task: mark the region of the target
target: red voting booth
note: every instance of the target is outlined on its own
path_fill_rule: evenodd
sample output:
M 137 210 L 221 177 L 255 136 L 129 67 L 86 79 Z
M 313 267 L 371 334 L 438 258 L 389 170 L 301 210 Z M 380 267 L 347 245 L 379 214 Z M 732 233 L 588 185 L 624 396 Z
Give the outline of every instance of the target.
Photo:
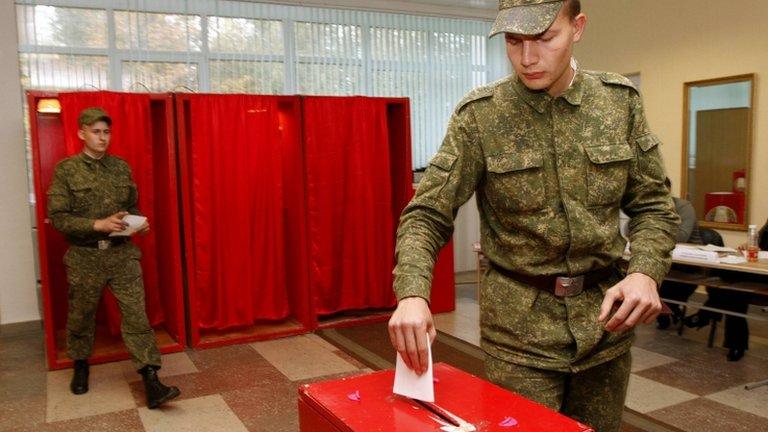
M 593 429 L 548 408 L 446 364 L 439 363 L 434 365 L 435 389 L 435 403 L 426 405 L 392 393 L 394 371 L 390 370 L 337 380 L 305 385 L 299 388 L 298 404 L 300 428 L 301 432 L 393 432 L 440 431 L 442 427 L 450 425 L 447 421 L 454 415 L 474 426 L 477 432 L 508 431 L 531 432 L 592 432 Z
M 42 291 L 50 368 L 67 367 L 65 339 L 67 285 L 62 260 L 66 247 L 63 237 L 46 222 L 45 196 L 56 162 L 81 150 L 75 117 L 87 106 L 103 106 L 114 120 L 111 152 L 129 161 L 139 190 L 139 208 L 150 218 L 151 235 L 133 239 L 142 249 L 148 315 L 156 332 L 161 353 L 183 350 L 185 343 L 185 316 L 189 317 L 190 344 L 194 347 L 210 347 L 305 333 L 320 327 L 346 326 L 387 319 L 396 302 L 391 289 L 395 234 L 400 213 L 412 195 L 409 100 L 402 98 L 322 97 L 190 94 L 158 95 L 105 92 L 52 93 L 29 92 Z M 114 297 L 106 291 L 99 315 L 94 363 L 128 358 L 119 336 L 119 314 Z M 450 243 L 441 253 L 435 268 L 431 306 L 434 314 L 455 309 L 452 247 Z M 60 113 L 34 109 L 44 100 L 61 102 Z M 182 283 L 182 230 L 187 292 Z
M 310 312 L 307 237 L 301 142 L 301 123 L 300 98 L 291 96 L 176 94 L 182 187 L 191 345 L 203 348 L 310 332 L 314 322 Z
M 191 346 L 208 347 L 299 334 L 320 327 L 342 326 L 387 319 L 395 302 L 392 289 L 395 232 L 399 215 L 412 194 L 409 100 L 398 98 L 265 96 L 245 95 L 176 94 L 183 202 Z M 451 248 L 446 248 L 436 270 L 433 311 L 442 312 L 454 309 L 453 265 Z
M 310 274 L 313 314 L 317 317 L 320 328 L 387 320 L 396 302 L 392 289 L 396 230 L 400 214 L 412 195 L 412 182 L 409 102 L 406 98 L 344 97 L 302 96 L 306 190 L 310 247 Z M 452 249 L 448 247 L 437 267 L 432 305 L 433 312 L 443 312 L 454 309 L 453 264 Z
M 67 246 L 62 235 L 53 228 L 46 218 L 46 194 L 57 162 L 66 157 L 79 153 L 82 147 L 77 137 L 77 116 L 84 107 L 103 106 L 113 119 L 111 153 L 126 159 L 131 166 L 139 192 L 139 208 L 148 218 L 152 228 L 150 234 L 132 239 L 141 248 L 147 311 L 162 354 L 184 350 L 186 336 L 183 297 L 178 203 L 176 189 L 176 157 L 174 143 L 173 105 L 171 96 L 106 92 L 57 93 L 29 91 L 28 96 L 36 205 L 36 217 L 42 298 L 48 366 L 52 369 L 68 367 L 71 363 L 66 354 L 67 284 L 62 258 Z M 106 289 L 97 316 L 97 333 L 91 363 L 107 362 L 129 358 L 121 339 L 119 328 L 120 317 L 115 298 Z

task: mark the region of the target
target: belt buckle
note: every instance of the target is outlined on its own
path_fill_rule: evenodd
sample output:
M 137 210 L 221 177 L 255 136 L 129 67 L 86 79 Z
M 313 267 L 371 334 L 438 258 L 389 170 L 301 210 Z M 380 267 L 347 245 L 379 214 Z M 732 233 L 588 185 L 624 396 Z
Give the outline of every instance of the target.
M 101 250 L 105 250 L 110 248 L 111 246 L 111 241 L 107 239 L 103 240 L 99 240 L 97 243 L 98 249 Z
M 582 291 L 585 277 L 582 274 L 581 276 L 569 277 L 557 277 L 556 279 L 555 290 L 554 294 L 559 297 L 566 297 L 576 295 Z

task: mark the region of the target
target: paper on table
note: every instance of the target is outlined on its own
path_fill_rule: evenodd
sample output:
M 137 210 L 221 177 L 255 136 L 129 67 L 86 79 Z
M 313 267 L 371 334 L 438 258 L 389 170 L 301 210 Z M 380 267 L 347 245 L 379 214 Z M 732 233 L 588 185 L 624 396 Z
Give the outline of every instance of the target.
M 706 244 L 708 245 L 698 247 L 699 249 L 707 251 L 722 252 L 736 253 L 738 251 L 737 250 L 733 248 L 717 246 L 712 244 Z
M 758 259 L 768 259 L 768 251 L 759 251 L 758 254 Z
M 729 255 L 719 259 L 720 263 L 731 264 L 739 264 L 747 262 L 746 258 L 742 256 L 734 255 Z
M 434 389 L 431 347 L 429 341 L 429 335 L 425 334 L 427 341 L 428 363 L 427 371 L 420 376 L 416 374 L 413 370 L 407 367 L 399 353 L 397 353 L 395 376 L 393 393 L 427 402 L 434 403 Z
M 113 232 L 108 235 L 110 236 L 130 236 L 144 228 L 147 223 L 147 218 L 143 216 L 133 215 L 129 214 L 122 218 L 124 222 L 128 223 L 128 227 L 124 231 L 118 232 Z

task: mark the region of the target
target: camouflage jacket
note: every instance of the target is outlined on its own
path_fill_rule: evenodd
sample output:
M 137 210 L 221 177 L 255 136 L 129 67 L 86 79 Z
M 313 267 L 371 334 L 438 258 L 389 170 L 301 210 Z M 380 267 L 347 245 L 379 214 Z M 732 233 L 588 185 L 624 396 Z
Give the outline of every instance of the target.
M 57 165 L 52 182 L 48 191 L 48 216 L 54 227 L 64 234 L 69 244 L 78 245 L 91 243 L 108 237 L 108 234 L 95 231 L 93 227 L 94 221 L 111 215 L 119 211 L 127 211 L 132 214 L 140 214 L 136 207 L 138 198 L 136 186 L 132 179 L 130 167 L 125 161 L 115 156 L 107 155 L 97 161 L 83 153 L 61 160 Z
M 439 251 L 450 238 L 457 209 L 476 192 L 480 218 L 482 251 L 495 265 L 514 272 L 531 275 L 576 275 L 612 265 L 622 256 L 626 243 L 618 230 L 620 208 L 629 216 L 632 257 L 627 271 L 644 273 L 660 283 L 669 269 L 679 219 L 664 183 L 665 173 L 657 137 L 651 133 L 646 122 L 640 96 L 629 80 L 616 74 L 579 71 L 567 92 L 554 99 L 545 92 L 530 91 L 514 75 L 471 92 L 456 108 L 442 146 L 430 162 L 416 194 L 401 216 L 397 237 L 394 291 L 399 299 L 415 295 L 429 300 L 433 265 Z M 539 295 L 494 273 L 483 285 L 481 320 L 485 351 L 512 362 L 553 369 L 572 369 L 575 361 L 582 358 L 581 369 L 625 352 L 631 343 L 631 332 L 608 336 L 596 320 L 601 296 L 577 296 L 566 301 L 541 299 L 552 307 L 549 313 L 530 309 Z M 561 313 L 557 304 L 570 304 L 564 322 L 579 315 L 583 326 L 525 321 L 519 315 L 546 320 Z M 593 353 L 606 352 L 601 361 Z M 487 349 L 489 340 L 497 350 Z M 603 291 L 610 286 L 606 283 L 599 286 Z
M 644 273 L 660 283 L 671 264 L 670 253 L 679 221 L 669 194 L 664 185 L 665 171 L 658 147 L 659 141 L 648 129 L 639 95 L 629 80 L 619 75 L 607 73 L 579 72 L 572 86 L 560 97 L 552 98 L 545 92 L 532 92 L 513 76 L 473 91 L 459 104 L 451 120 L 442 147 L 432 159 L 414 198 L 403 212 L 398 231 L 395 291 L 399 298 L 414 296 L 429 298 L 432 269 L 436 254 L 451 237 L 456 210 L 476 192 L 481 221 L 481 249 L 493 263 L 509 270 L 530 275 L 576 275 L 610 265 L 621 257 L 625 243 L 618 230 L 618 216 L 620 207 L 630 218 L 631 260 L 628 271 Z

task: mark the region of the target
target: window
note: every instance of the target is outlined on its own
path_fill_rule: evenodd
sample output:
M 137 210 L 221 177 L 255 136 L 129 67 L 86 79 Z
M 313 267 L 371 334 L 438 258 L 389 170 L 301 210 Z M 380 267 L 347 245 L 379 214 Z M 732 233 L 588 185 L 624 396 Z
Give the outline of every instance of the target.
M 124 90 L 141 92 L 142 91 L 161 92 L 183 88 L 190 91 L 197 91 L 199 87 L 198 80 L 197 65 L 193 64 L 165 62 L 124 62 L 122 68 L 122 86 Z
M 211 90 L 215 92 L 228 93 L 282 94 L 284 89 L 284 66 L 282 62 L 231 61 L 212 60 L 210 64 L 211 84 Z
M 109 88 L 108 73 L 108 57 L 102 56 L 20 53 L 21 80 L 23 88 L 62 90 L 69 90 L 81 88 Z
M 202 45 L 201 38 L 201 17 L 197 16 L 150 13 L 142 13 L 122 11 L 115 11 L 115 22 L 116 44 L 118 49 L 174 51 L 199 51 Z
M 359 95 L 409 97 L 411 101 L 413 160 L 415 168 L 424 167 L 441 144 L 447 122 L 457 102 L 471 89 L 507 74 L 502 38 L 487 39 L 490 22 L 345 10 L 337 10 L 229 0 L 151 2 L 147 1 L 67 0 L 16 0 L 21 78 L 24 89 L 103 89 L 142 92 L 186 91 L 279 94 Z
M 282 21 L 266 20 L 258 20 L 241 18 L 209 17 L 208 22 L 208 43 L 210 52 L 237 53 L 244 53 L 278 55 L 282 56 L 284 52 Z
M 40 5 L 36 6 L 17 6 L 19 41 L 20 45 L 32 45 L 66 47 L 101 48 L 106 48 L 108 44 L 106 11 L 102 10 L 45 6 Z

